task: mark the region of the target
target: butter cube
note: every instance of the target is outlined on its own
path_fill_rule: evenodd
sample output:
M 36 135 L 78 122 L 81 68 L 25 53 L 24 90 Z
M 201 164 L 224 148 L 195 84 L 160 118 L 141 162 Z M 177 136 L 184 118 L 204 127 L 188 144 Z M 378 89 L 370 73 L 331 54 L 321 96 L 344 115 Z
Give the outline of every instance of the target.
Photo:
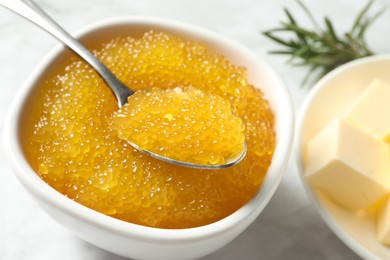
M 379 215 L 378 217 L 377 226 L 377 234 L 378 240 L 382 243 L 386 245 L 390 245 L 390 199 L 388 198 L 386 203 Z
M 316 135 L 308 144 L 306 148 L 305 175 L 310 185 L 319 189 L 334 201 L 347 208 L 355 211 L 367 207 L 388 193 L 390 189 L 390 154 L 389 147 L 386 143 L 374 138 L 355 126 L 342 119 L 333 122 Z
M 386 120 L 385 117 L 390 116 L 390 85 L 385 84 L 384 82 L 376 78 L 365 90 L 360 97 L 359 97 L 345 116 L 348 121 L 354 124 L 381 140 L 385 140 L 390 133 L 390 120 Z

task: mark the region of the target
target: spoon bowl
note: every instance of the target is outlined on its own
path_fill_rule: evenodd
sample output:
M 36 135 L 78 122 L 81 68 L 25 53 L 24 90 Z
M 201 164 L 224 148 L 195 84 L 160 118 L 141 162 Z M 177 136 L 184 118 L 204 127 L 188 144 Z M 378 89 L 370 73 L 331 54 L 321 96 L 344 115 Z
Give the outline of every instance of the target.
M 208 165 L 204 164 L 205 165 L 187 162 L 176 160 L 171 159 L 167 157 L 162 156 L 156 153 L 151 152 L 147 150 L 145 150 L 137 146 L 136 144 L 129 142 L 132 146 L 138 150 L 143 152 L 154 158 L 171 163 L 182 166 L 192 168 L 209 170 L 220 169 L 231 167 L 238 164 L 240 162 L 245 158 L 247 151 L 247 146 L 245 141 L 244 144 L 244 148 L 242 153 L 235 157 L 228 160 L 223 164 Z

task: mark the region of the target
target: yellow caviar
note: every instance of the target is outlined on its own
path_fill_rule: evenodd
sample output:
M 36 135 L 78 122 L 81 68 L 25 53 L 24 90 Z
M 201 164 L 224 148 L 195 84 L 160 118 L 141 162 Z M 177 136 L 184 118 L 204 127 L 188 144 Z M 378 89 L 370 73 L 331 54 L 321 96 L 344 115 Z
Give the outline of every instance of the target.
M 271 162 L 276 140 L 273 128 L 274 120 L 273 114 L 261 91 L 255 88 L 247 82 L 245 69 L 233 65 L 223 56 L 210 53 L 202 44 L 186 41 L 180 38 L 160 32 L 151 31 L 138 38 L 118 38 L 104 44 L 102 48 L 94 53 L 127 85 L 134 90 L 149 89 L 156 87 L 170 89 L 179 86 L 192 86 L 203 91 L 208 91 L 223 98 L 230 103 L 245 125 L 244 131 L 248 149 L 245 159 L 236 166 L 221 170 L 200 170 L 181 167 L 159 161 L 133 149 L 127 142 L 118 138 L 117 133 L 110 128 L 111 117 L 118 108 L 114 96 L 95 71 L 83 62 L 75 58 L 57 76 L 43 84 L 34 112 L 36 115 L 24 146 L 31 165 L 43 180 L 67 197 L 92 209 L 122 220 L 148 226 L 167 228 L 185 228 L 209 224 L 229 215 L 249 201 L 258 190 Z
M 113 115 L 111 128 L 118 132 L 118 137 L 134 144 L 147 151 L 175 160 L 202 165 L 219 165 L 227 163 L 242 154 L 244 147 L 244 125 L 241 119 L 233 113 L 231 104 L 226 100 L 209 92 L 202 91 L 193 87 L 176 88 L 172 89 L 163 89 L 155 88 L 149 91 L 140 90 L 128 98 L 128 103 Z

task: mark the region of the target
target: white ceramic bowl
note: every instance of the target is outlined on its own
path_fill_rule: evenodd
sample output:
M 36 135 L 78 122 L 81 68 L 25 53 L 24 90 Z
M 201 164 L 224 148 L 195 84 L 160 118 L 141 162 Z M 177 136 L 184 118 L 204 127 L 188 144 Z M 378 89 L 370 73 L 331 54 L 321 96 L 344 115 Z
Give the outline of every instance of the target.
M 332 230 L 343 242 L 364 259 L 390 259 L 390 248 L 383 245 L 376 239 L 376 225 L 374 217 L 368 215 L 364 216 L 355 214 L 337 205 L 310 187 L 304 178 L 303 150 L 308 141 L 317 133 L 335 118 L 346 110 L 353 101 L 357 98 L 373 79 L 378 78 L 390 84 L 390 55 L 379 55 L 357 60 L 343 65 L 327 75 L 316 84 L 306 98 L 300 112 L 297 127 L 297 134 L 295 150 L 296 159 L 302 181 L 311 200 L 315 205 L 320 215 Z
M 272 163 L 261 188 L 252 200 L 231 215 L 217 222 L 204 226 L 193 228 L 172 230 L 146 227 L 118 220 L 99 213 L 83 206 L 67 198 L 56 191 L 39 178 L 29 165 L 21 148 L 24 125 L 29 118 L 29 114 L 41 82 L 50 75 L 56 72 L 56 67 L 69 55 L 69 51 L 59 46 L 52 51 L 48 55 L 27 80 L 16 97 L 10 110 L 4 131 L 6 152 L 10 163 L 18 178 L 43 208 L 57 221 L 83 239 L 99 247 L 120 255 L 133 258 L 150 259 L 184 259 L 200 257 L 215 251 L 227 244 L 241 233 L 262 211 L 274 193 L 280 181 L 290 153 L 293 136 L 293 110 L 290 97 L 282 81 L 274 71 L 263 61 L 244 47 L 225 38 L 207 30 L 167 20 L 143 17 L 124 17 L 107 20 L 89 27 L 77 34 L 78 38 L 87 46 L 92 48 L 100 46 L 101 42 L 117 36 L 139 35 L 148 30 L 152 29 L 169 32 L 184 38 L 202 42 L 211 50 L 223 54 L 235 64 L 244 66 L 248 69 L 249 81 L 263 90 L 273 109 L 276 119 L 277 144 Z

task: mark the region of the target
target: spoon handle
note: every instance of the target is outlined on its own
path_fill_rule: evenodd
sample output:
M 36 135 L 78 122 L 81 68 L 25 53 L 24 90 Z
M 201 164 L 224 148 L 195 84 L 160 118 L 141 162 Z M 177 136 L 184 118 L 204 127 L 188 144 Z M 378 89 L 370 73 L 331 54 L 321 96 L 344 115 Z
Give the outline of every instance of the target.
M 116 97 L 118 102 L 119 108 L 127 102 L 127 97 L 134 93 L 133 91 L 128 88 L 101 62 L 89 51 L 80 43 L 76 40 L 52 19 L 39 7 L 31 0 L 0 0 L 0 4 L 26 19 L 31 21 L 51 34 L 89 63 L 100 75 L 111 89 Z

